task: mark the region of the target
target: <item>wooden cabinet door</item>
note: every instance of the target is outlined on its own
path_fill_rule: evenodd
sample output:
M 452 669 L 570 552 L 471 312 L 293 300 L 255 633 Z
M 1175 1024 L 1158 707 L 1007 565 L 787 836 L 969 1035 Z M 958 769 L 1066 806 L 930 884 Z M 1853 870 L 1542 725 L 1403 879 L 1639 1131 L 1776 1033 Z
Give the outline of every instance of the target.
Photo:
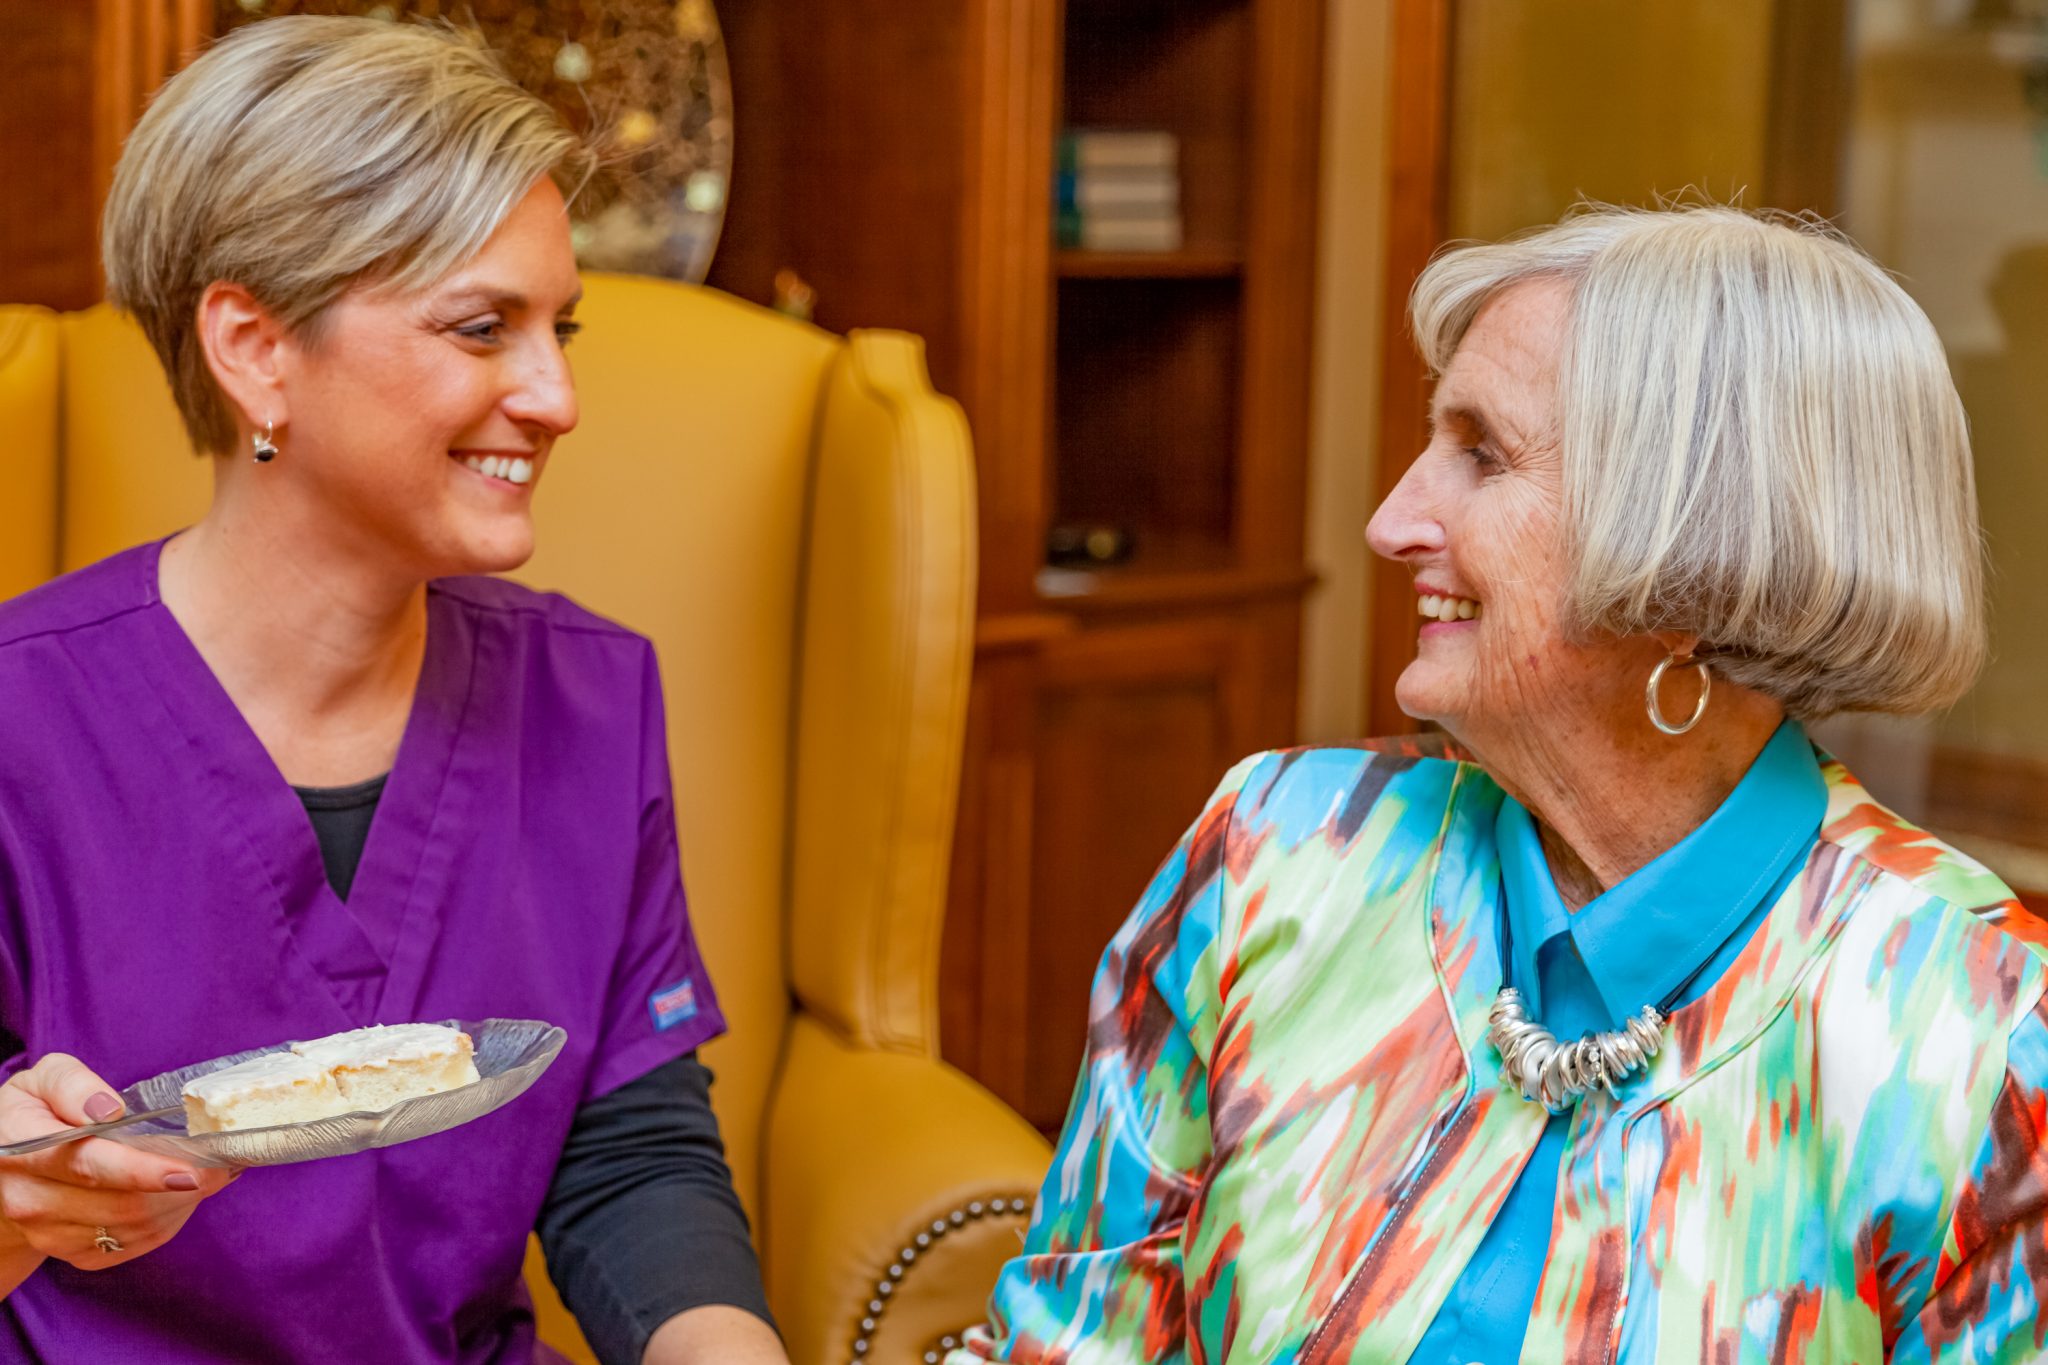
M 1095 964 L 1155 873 L 1229 767 L 1246 753 L 1290 740 L 1293 721 L 1293 654 L 1268 647 L 1288 635 L 1294 610 L 1282 608 L 1085 629 L 1050 644 L 1041 660 L 1033 715 L 1035 763 L 1031 789 L 1028 945 L 1010 976 L 1018 998 L 1008 1012 L 1021 1028 L 1021 1092 L 1005 1096 L 1034 1124 L 1051 1131 L 1063 1120 L 1086 1039 L 1089 995 Z

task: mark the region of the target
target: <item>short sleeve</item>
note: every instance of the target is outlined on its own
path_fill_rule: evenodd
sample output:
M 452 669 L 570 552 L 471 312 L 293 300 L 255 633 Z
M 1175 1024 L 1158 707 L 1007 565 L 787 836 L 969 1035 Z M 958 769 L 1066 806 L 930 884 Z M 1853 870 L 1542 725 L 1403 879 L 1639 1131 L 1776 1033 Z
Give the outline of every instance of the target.
M 690 925 L 682 878 L 660 676 L 651 644 L 645 647 L 640 690 L 640 746 L 637 854 L 631 895 L 609 985 L 600 1036 L 583 1098 L 588 1101 L 691 1051 L 725 1031 L 725 1023 Z

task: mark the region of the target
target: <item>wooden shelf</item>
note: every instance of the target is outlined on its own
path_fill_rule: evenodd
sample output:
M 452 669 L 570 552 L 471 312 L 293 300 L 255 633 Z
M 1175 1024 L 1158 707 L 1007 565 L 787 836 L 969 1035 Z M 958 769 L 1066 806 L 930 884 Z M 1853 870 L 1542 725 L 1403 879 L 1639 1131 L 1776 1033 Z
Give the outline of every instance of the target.
M 1205 565 L 1184 561 L 1149 563 L 1142 561 L 1099 569 L 1043 568 L 1036 584 L 1042 601 L 1075 612 L 1102 612 L 1235 604 L 1270 598 L 1296 597 L 1314 584 L 1316 575 L 1305 567 L 1247 568 L 1221 562 Z
M 1168 285 L 1130 279 L 1060 282 L 1055 324 L 1052 461 L 1049 484 L 1052 524 L 1125 526 L 1137 534 L 1139 555 L 1148 562 L 1186 562 L 1191 556 L 1213 565 L 1236 540 L 1235 503 L 1244 465 L 1240 431 L 1244 334 L 1244 290 L 1230 279 L 1190 278 Z
M 1055 274 L 1061 279 L 1234 279 L 1242 274 L 1244 263 L 1241 255 L 1234 252 L 1191 250 L 1163 253 L 1133 253 L 1060 250 L 1054 257 Z
M 1035 649 L 1050 641 L 1071 635 L 1076 628 L 1074 620 L 1066 614 L 1046 611 L 1034 611 L 985 616 L 976 623 L 975 646 L 978 657 L 1008 651 L 1021 651 Z

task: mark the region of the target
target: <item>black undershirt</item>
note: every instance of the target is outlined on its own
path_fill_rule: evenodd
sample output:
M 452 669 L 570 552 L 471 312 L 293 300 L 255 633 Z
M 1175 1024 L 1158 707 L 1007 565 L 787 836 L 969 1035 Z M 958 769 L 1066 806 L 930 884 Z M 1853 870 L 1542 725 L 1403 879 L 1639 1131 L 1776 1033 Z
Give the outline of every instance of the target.
M 772 1324 L 745 1215 L 734 1191 L 709 1093 L 713 1075 L 691 1051 L 579 1107 L 535 1227 L 554 1283 L 603 1365 L 639 1365 L 655 1329 L 680 1312 L 712 1304 L 738 1307 Z M 386 779 L 381 777 L 342 788 L 295 788 L 313 823 L 330 885 L 346 901 Z
M 388 773 L 363 782 L 341 787 L 294 787 L 312 821 L 329 883 L 339 898 L 346 902 L 362 857 L 372 820 L 388 780 Z
M 639 1365 L 654 1331 L 678 1313 L 710 1305 L 736 1306 L 773 1325 L 746 1217 L 736 1195 L 709 1096 L 713 1075 L 692 1052 L 580 1106 L 536 1224 L 550 1276 L 603 1365 Z

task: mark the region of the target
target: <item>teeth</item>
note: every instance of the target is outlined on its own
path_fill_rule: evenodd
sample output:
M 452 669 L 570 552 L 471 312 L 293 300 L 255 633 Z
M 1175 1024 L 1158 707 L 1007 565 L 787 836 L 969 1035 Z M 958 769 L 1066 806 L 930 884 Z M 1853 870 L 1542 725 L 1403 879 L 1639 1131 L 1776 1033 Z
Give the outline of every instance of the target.
M 1473 600 L 1433 594 L 1423 594 L 1418 601 L 1418 612 L 1421 617 L 1446 623 L 1458 620 L 1473 620 L 1481 614 L 1482 609 L 1480 604 Z
M 478 456 L 473 454 L 462 458 L 461 462 L 472 471 L 518 485 L 528 484 L 534 476 L 535 462 L 529 458 L 509 456 Z

